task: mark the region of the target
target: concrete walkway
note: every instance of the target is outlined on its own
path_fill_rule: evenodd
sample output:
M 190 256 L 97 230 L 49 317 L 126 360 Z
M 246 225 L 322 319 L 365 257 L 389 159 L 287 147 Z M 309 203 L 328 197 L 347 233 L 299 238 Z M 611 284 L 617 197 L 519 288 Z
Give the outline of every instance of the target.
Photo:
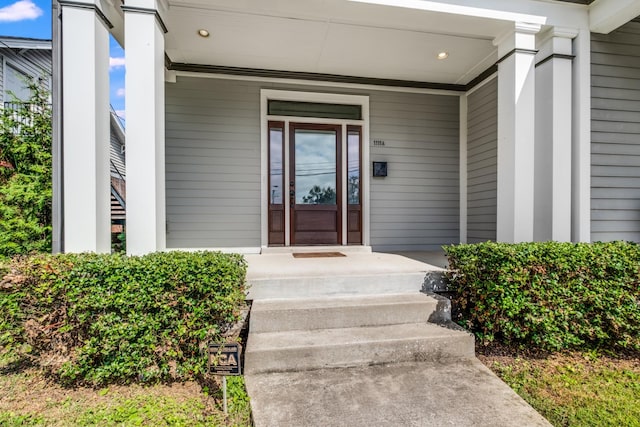
M 446 261 L 441 253 L 420 252 L 397 254 L 376 253 L 345 250 L 345 257 L 297 258 L 286 252 L 247 256 L 248 264 L 249 299 L 254 300 L 245 358 L 245 379 L 256 427 L 305 426 L 545 426 L 551 425 L 479 361 L 474 356 L 473 337 L 451 322 L 449 301 L 436 295 L 423 293 L 443 276 Z
M 417 362 L 297 372 L 291 372 L 251 375 L 245 377 L 248 393 L 250 397 L 256 427 L 294 426 L 316 426 L 320 427 L 341 426 L 355 427 L 398 426 L 469 426 L 504 427 L 549 426 L 550 424 L 480 362 L 476 358 L 449 364 L 433 364 Z

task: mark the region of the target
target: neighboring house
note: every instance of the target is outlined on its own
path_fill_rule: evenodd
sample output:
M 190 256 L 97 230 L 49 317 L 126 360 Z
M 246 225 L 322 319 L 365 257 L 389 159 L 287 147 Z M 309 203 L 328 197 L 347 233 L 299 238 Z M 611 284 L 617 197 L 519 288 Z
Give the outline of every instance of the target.
M 41 82 L 48 91 L 51 86 L 52 57 L 51 53 L 52 47 L 51 40 L 23 38 L 0 36 L 0 100 L 3 104 L 18 101 L 27 101 L 32 97 L 26 83 L 30 79 Z
M 48 40 L 0 36 L 0 101 L 3 108 L 13 108 L 16 102 L 27 102 L 31 96 L 27 83 L 30 79 L 41 82 L 46 90 L 51 90 L 52 60 L 52 41 Z M 123 231 L 125 218 L 124 147 L 124 128 L 113 109 L 110 113 L 111 117 L 110 133 L 111 159 L 111 213 L 112 233 L 118 234 Z
M 361 245 L 388 251 L 437 249 L 444 244 L 490 240 L 510 242 L 542 240 L 575 241 L 626 239 L 640 241 L 640 21 L 640 0 L 525 0 L 470 2 L 465 0 L 253 0 L 245 1 L 128 0 L 100 2 L 53 2 L 63 19 L 54 26 L 61 53 L 62 137 L 55 142 L 64 151 L 57 164 L 64 166 L 64 251 L 109 251 L 109 201 L 103 190 L 110 180 L 105 165 L 108 158 L 108 33 L 113 34 L 126 48 L 127 186 L 127 249 L 132 255 L 172 249 L 221 249 L 256 253 L 269 246 L 324 245 Z
M 122 122 L 113 109 L 110 110 L 110 174 L 111 196 L 110 202 L 112 243 L 119 243 L 118 236 L 125 231 L 126 215 L 126 183 L 125 160 L 125 134 Z
M 12 110 L 19 110 L 17 103 L 28 101 L 32 95 L 26 83 L 30 80 L 38 80 L 44 83 L 46 88 L 50 89 L 52 67 L 51 58 L 51 40 L 18 38 L 5 36 L 0 36 L 0 108 L 7 108 Z M 12 167 L 11 163 L 0 160 L 0 167 Z

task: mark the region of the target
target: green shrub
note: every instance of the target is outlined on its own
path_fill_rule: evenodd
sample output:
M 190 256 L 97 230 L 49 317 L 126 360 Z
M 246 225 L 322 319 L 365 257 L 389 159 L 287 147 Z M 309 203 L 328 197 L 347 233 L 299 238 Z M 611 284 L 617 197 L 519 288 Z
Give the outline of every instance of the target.
M 31 81 L 27 83 L 32 95 L 28 103 L 16 103 L 17 108 L 8 108 L 0 109 L 0 258 L 33 252 L 49 252 L 51 248 L 52 157 L 51 153 L 52 141 L 52 111 L 49 99 L 49 94 L 41 84 Z
M 498 339 L 506 344 L 548 350 L 596 348 L 640 349 L 640 248 L 637 244 L 625 242 L 578 244 L 550 242 L 538 243 L 506 244 L 488 242 L 479 244 L 450 246 L 445 247 L 451 270 L 447 276 L 455 293 L 454 304 L 459 311 L 459 323 L 476 334 L 477 338 L 485 343 Z
M 121 254 L 101 255 L 89 254 L 39 255 L 14 259 L 10 265 L 12 272 L 5 277 L 0 288 L 0 345 L 11 352 L 27 346 L 28 356 L 64 382 L 98 385 L 111 382 L 148 381 L 199 378 L 206 370 L 206 360 L 200 347 L 210 339 L 219 339 L 222 333 L 238 320 L 244 307 L 246 263 L 241 256 L 211 252 L 188 253 L 170 252 L 131 258 Z

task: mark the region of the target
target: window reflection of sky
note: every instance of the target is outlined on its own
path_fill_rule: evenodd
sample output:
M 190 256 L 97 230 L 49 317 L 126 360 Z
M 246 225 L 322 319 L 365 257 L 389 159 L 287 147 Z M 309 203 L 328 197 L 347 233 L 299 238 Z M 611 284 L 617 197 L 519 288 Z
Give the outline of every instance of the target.
M 305 204 L 304 197 L 309 196 L 312 189 L 317 186 L 324 191 L 329 189 L 336 193 L 336 137 L 335 132 L 331 131 L 299 130 L 295 130 L 295 152 L 296 204 Z
M 282 194 L 283 188 L 283 154 L 282 150 L 283 146 L 283 134 L 282 129 L 272 128 L 270 131 L 270 181 L 271 185 L 270 194 L 272 204 L 282 204 L 283 202 Z
M 296 203 L 310 203 L 304 201 L 304 197 L 308 196 L 313 187 L 317 186 L 322 190 L 329 188 L 335 192 L 336 188 L 336 149 L 335 132 L 330 131 L 296 130 L 296 178 L 297 184 Z M 283 204 L 284 185 L 283 166 L 283 128 L 270 128 L 270 204 Z M 360 146 L 360 132 L 349 132 L 347 140 L 347 162 L 348 170 L 347 191 L 349 204 L 359 204 Z

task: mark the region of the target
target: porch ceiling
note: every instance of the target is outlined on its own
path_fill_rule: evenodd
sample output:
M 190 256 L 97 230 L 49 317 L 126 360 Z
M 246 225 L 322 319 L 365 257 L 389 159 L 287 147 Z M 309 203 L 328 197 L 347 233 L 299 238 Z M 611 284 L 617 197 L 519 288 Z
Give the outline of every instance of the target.
M 497 50 L 491 41 L 513 27 L 510 21 L 385 6 L 342 0 L 237 0 L 232 2 L 223 0 L 170 0 L 166 21 L 169 31 L 166 35 L 166 51 L 173 62 L 334 74 L 464 85 L 497 61 Z M 202 38 L 196 34 L 200 28 L 210 31 L 210 37 Z M 445 60 L 437 60 L 437 53 L 447 51 L 450 56 Z

